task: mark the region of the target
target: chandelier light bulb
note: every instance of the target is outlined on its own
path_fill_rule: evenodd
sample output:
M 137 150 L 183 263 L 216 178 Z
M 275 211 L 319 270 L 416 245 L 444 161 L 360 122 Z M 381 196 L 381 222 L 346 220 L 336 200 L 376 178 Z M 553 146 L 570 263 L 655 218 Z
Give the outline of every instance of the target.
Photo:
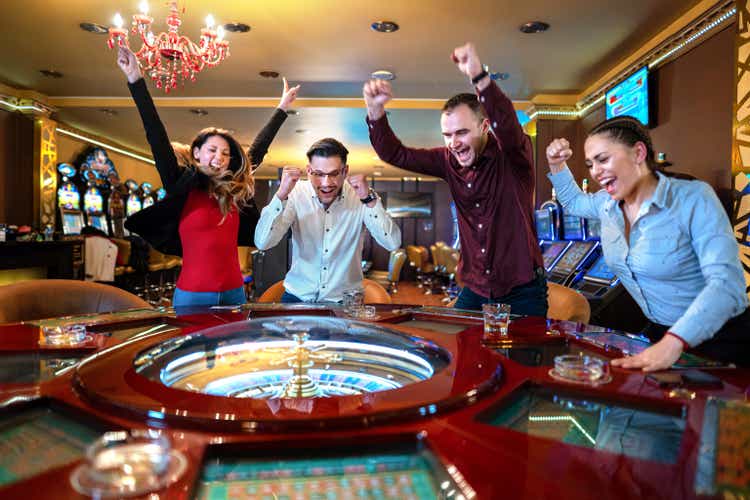
M 225 35 L 225 31 L 223 27 L 221 26 L 220 25 L 217 29 L 217 42 L 220 41 L 222 41 Z
M 119 13 L 116 13 L 113 19 L 113 22 L 116 28 L 121 29 L 124 23 L 123 19 Z
M 207 28 L 211 29 L 212 28 L 214 27 L 215 23 L 215 21 L 212 15 L 210 13 L 206 18 L 205 20 Z
M 139 7 L 140 11 L 143 15 L 147 15 L 149 10 L 149 6 L 147 1 L 145 0 L 144 0 L 140 2 Z

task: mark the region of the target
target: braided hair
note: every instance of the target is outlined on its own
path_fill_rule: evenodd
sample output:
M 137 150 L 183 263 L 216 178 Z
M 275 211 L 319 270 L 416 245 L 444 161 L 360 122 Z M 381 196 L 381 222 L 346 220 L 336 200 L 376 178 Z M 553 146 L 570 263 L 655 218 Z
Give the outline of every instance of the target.
M 646 156 L 645 160 L 648 167 L 652 172 L 659 172 L 663 173 L 663 165 L 658 163 L 655 158 L 654 147 L 648 130 L 634 117 L 624 115 L 605 120 L 597 125 L 588 133 L 588 137 L 603 134 L 607 134 L 611 139 L 633 148 L 637 142 L 643 143 L 646 148 Z

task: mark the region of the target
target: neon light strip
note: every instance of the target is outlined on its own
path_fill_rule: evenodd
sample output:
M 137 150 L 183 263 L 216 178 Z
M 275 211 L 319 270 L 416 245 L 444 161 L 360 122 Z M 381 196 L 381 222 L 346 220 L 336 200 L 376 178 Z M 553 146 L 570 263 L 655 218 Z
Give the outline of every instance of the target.
M 23 111 L 28 110 L 34 110 L 42 113 L 47 112 L 47 110 L 31 105 L 16 105 L 11 103 L 7 101 L 3 98 L 0 98 L 0 103 L 8 107 L 13 110 L 19 110 Z
M 155 162 L 151 159 L 111 145 L 89 138 L 59 127 L 57 127 L 56 132 L 87 142 L 124 155 L 150 164 L 155 166 Z
M 595 439 L 581 426 L 575 418 L 569 415 L 564 415 L 560 416 L 529 416 L 529 422 L 560 422 L 564 421 L 572 423 L 594 446 L 596 443 Z

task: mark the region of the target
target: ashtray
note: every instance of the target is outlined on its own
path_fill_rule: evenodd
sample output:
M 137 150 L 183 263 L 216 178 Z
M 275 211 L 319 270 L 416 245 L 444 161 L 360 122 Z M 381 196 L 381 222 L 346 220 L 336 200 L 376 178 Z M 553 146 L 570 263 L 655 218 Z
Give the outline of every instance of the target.
M 96 498 L 132 497 L 163 489 L 178 480 L 186 470 L 187 460 L 183 454 L 177 450 L 172 450 L 169 438 L 159 431 L 150 429 L 142 430 L 107 432 L 87 448 L 86 461 L 75 469 L 71 475 L 70 480 L 75 490 L 82 494 Z
M 39 342 L 41 346 L 59 347 L 72 346 L 78 345 L 86 342 L 92 339 L 92 336 L 87 334 L 86 325 L 78 324 L 72 325 L 42 327 L 42 341 Z
M 554 368 L 547 373 L 554 379 L 571 383 L 591 385 L 598 385 L 607 383 L 612 380 L 608 362 L 596 357 L 585 355 L 578 355 L 568 354 L 554 357 Z

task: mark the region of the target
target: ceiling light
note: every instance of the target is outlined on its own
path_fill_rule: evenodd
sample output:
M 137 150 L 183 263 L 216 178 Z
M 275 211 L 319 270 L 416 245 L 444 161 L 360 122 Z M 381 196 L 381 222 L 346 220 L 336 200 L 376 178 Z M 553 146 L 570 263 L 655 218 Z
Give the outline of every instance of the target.
M 292 109 L 290 109 L 286 111 L 287 115 L 296 116 L 300 115 L 301 114 L 298 110 Z
M 378 170 L 374 170 L 372 174 L 374 176 L 383 176 L 382 171 Z
M 53 78 L 61 78 L 65 75 L 55 70 L 47 69 L 41 69 L 43 70 L 39 70 L 39 71 L 43 76 Z
M 206 116 L 208 113 L 208 111 L 204 109 L 196 108 L 194 108 L 189 110 L 190 112 L 198 116 Z
M 300 134 L 304 134 L 308 133 L 308 130 L 306 129 L 297 129 L 296 128 L 295 133 Z
M 119 113 L 116 110 L 108 108 L 101 108 L 103 109 L 99 109 L 99 111 L 108 116 L 115 116 Z
M 527 34 L 538 33 L 543 32 L 548 30 L 550 26 L 549 24 L 541 21 L 534 21 L 523 24 L 519 27 L 520 31 Z
M 251 27 L 244 23 L 233 22 L 224 24 L 224 30 L 235 33 L 245 33 L 250 31 Z
M 96 34 L 106 34 L 110 31 L 108 27 L 100 24 L 87 22 L 79 23 L 79 26 L 82 30 Z
M 266 78 L 278 78 L 279 76 L 279 72 L 267 70 L 265 71 L 258 72 L 260 76 Z
M 371 76 L 372 79 L 389 80 L 393 80 L 395 79 L 395 75 L 391 71 L 385 70 L 377 70 L 372 73 Z
M 379 21 L 371 23 L 371 29 L 377 32 L 384 33 L 389 33 L 397 31 L 399 29 L 399 25 L 397 23 L 390 21 Z

